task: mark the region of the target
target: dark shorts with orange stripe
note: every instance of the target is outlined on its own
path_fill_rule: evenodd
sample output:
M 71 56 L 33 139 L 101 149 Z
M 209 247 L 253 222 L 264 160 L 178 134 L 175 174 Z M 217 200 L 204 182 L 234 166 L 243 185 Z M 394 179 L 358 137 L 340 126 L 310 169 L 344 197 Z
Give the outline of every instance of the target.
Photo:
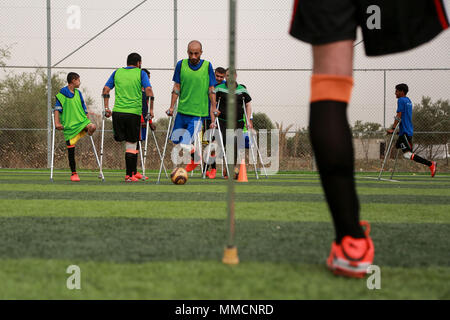
M 412 149 L 412 136 L 408 136 L 405 134 L 403 135 L 398 137 L 396 144 L 396 148 L 399 149 L 401 149 L 403 153 L 408 152 L 413 152 Z
M 140 126 L 141 128 L 140 119 L 141 121 L 140 115 L 137 115 L 129 113 L 113 112 L 112 115 L 113 126 L 114 138 L 117 141 L 124 141 L 133 143 L 139 141 L 140 133 Z
M 356 39 L 356 30 L 359 25 L 362 29 L 365 49 L 367 56 L 375 56 L 405 51 L 418 46 L 430 40 L 449 26 L 449 20 L 442 0 L 300 0 L 295 0 L 290 32 L 295 37 L 313 45 L 327 44 L 339 41 Z

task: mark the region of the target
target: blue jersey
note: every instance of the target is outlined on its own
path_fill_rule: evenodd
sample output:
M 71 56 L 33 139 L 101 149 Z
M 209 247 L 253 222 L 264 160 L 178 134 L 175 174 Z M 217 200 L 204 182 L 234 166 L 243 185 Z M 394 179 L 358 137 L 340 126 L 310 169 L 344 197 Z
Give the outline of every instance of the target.
M 398 102 L 397 113 L 401 111 L 401 120 L 399 134 L 400 136 L 404 134 L 408 136 L 413 136 L 412 110 L 412 104 L 411 100 L 407 97 L 400 97 L 399 99 L 398 97 Z
M 151 87 L 151 85 L 148 76 L 146 72 L 142 70 L 141 73 L 141 84 L 143 88 Z M 114 80 L 115 75 L 116 71 L 114 71 L 110 77 L 105 85 L 107 87 L 111 89 L 113 89 L 115 85 Z M 131 66 L 132 67 L 125 67 L 125 69 L 127 69 L 136 68 Z
M 69 90 L 68 85 L 60 90 L 60 93 L 70 99 L 74 97 L 74 93 L 73 93 Z M 61 113 L 63 112 L 63 108 L 59 100 L 57 99 L 56 98 L 55 109 L 55 110 L 60 112 Z M 88 113 L 87 110 L 81 91 L 78 90 L 83 108 L 86 114 Z

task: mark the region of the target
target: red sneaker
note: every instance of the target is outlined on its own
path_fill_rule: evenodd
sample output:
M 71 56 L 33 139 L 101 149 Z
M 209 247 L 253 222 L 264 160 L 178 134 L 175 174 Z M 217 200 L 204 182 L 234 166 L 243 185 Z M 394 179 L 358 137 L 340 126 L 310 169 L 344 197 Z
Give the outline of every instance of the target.
M 217 171 L 216 169 L 212 169 L 209 175 L 210 180 L 211 179 L 215 179 L 216 175 L 216 171 Z
M 194 170 L 199 164 L 194 163 L 194 160 L 190 160 L 192 161 L 186 166 L 185 170 L 188 172 L 190 172 Z
M 133 175 L 132 176 L 126 175 L 125 178 L 125 182 L 135 182 L 140 180 L 138 179 Z
M 139 179 L 139 180 L 143 178 L 142 174 L 138 172 L 135 173 L 137 174 L 133 175 L 138 179 Z
M 210 177 L 210 171 L 206 171 L 205 175 L 206 177 Z
M 80 179 L 77 173 L 75 172 L 73 173 L 72 174 L 70 180 L 73 182 L 79 182 L 80 180 Z
M 366 238 L 357 239 L 350 236 L 345 236 L 339 245 L 333 240 L 330 255 L 327 260 L 327 267 L 336 275 L 340 275 L 350 277 L 362 278 L 366 275 L 368 267 L 373 264 L 374 254 L 374 246 L 372 240 L 369 235 L 370 231 L 370 224 L 366 221 L 360 221 L 361 225 L 365 227 L 365 232 Z
M 429 167 L 431 172 L 431 177 L 434 177 L 437 169 L 437 165 L 436 161 L 432 161 L 432 165 Z

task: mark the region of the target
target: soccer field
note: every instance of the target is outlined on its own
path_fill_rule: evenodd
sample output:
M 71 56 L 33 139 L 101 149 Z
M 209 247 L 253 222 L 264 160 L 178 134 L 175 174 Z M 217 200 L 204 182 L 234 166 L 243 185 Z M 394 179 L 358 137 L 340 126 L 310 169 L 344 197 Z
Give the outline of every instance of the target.
M 361 218 L 371 222 L 371 233 L 375 246 L 375 264 L 381 268 L 381 290 L 368 290 L 365 279 L 351 279 L 336 277 L 325 266 L 334 232 L 318 177 L 314 174 L 290 174 L 272 176 L 258 180 L 249 172 L 249 182 L 236 185 L 236 241 L 241 263 L 235 267 L 221 264 L 223 249 L 227 239 L 226 179 L 202 180 L 198 173 L 184 185 L 174 185 L 165 179 L 156 186 L 156 173 L 151 173 L 149 182 L 125 183 L 121 172 L 107 172 L 105 183 L 100 182 L 96 173 L 80 173 L 81 183 L 70 183 L 68 173 L 56 172 L 54 184 L 50 182 L 47 171 L 0 170 L 0 299 L 450 299 L 450 175 L 438 174 L 433 180 L 427 175 L 396 175 L 398 182 L 374 181 L 375 173 L 357 175 L 357 185 L 361 208 Z M 81 290 L 68 290 L 66 268 L 75 264 L 81 268 Z

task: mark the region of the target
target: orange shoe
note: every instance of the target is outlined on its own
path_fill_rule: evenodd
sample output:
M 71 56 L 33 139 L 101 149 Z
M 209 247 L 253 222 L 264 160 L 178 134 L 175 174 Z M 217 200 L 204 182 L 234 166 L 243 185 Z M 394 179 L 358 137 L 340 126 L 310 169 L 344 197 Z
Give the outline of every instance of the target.
M 143 178 L 142 174 L 138 172 L 137 171 L 135 175 L 134 173 L 134 177 L 135 177 L 140 180 L 141 179 Z
M 363 278 L 367 273 L 367 268 L 373 264 L 374 254 L 374 246 L 372 240 L 369 235 L 370 229 L 370 224 L 366 221 L 360 221 L 361 225 L 365 227 L 365 232 L 366 238 L 357 239 L 350 236 L 344 236 L 340 244 L 336 244 L 333 240 L 330 255 L 327 260 L 327 267 L 336 275 L 340 275 L 350 277 Z
M 210 177 L 210 171 L 206 171 L 205 175 L 206 177 Z
M 212 169 L 209 175 L 210 180 L 211 179 L 215 179 L 216 175 L 216 171 L 217 171 L 216 169 Z
M 185 170 L 188 172 L 190 172 L 194 170 L 199 164 L 194 163 L 194 160 L 190 160 L 192 161 L 186 166 Z
M 431 177 L 434 177 L 437 169 L 437 165 L 436 161 L 432 161 L 432 165 L 429 167 L 431 172 Z
M 132 176 L 126 175 L 125 178 L 125 182 L 135 182 L 140 180 L 138 179 L 133 175 Z
M 70 179 L 72 182 L 79 182 L 80 180 L 80 179 L 77 173 L 75 172 L 73 172 Z

